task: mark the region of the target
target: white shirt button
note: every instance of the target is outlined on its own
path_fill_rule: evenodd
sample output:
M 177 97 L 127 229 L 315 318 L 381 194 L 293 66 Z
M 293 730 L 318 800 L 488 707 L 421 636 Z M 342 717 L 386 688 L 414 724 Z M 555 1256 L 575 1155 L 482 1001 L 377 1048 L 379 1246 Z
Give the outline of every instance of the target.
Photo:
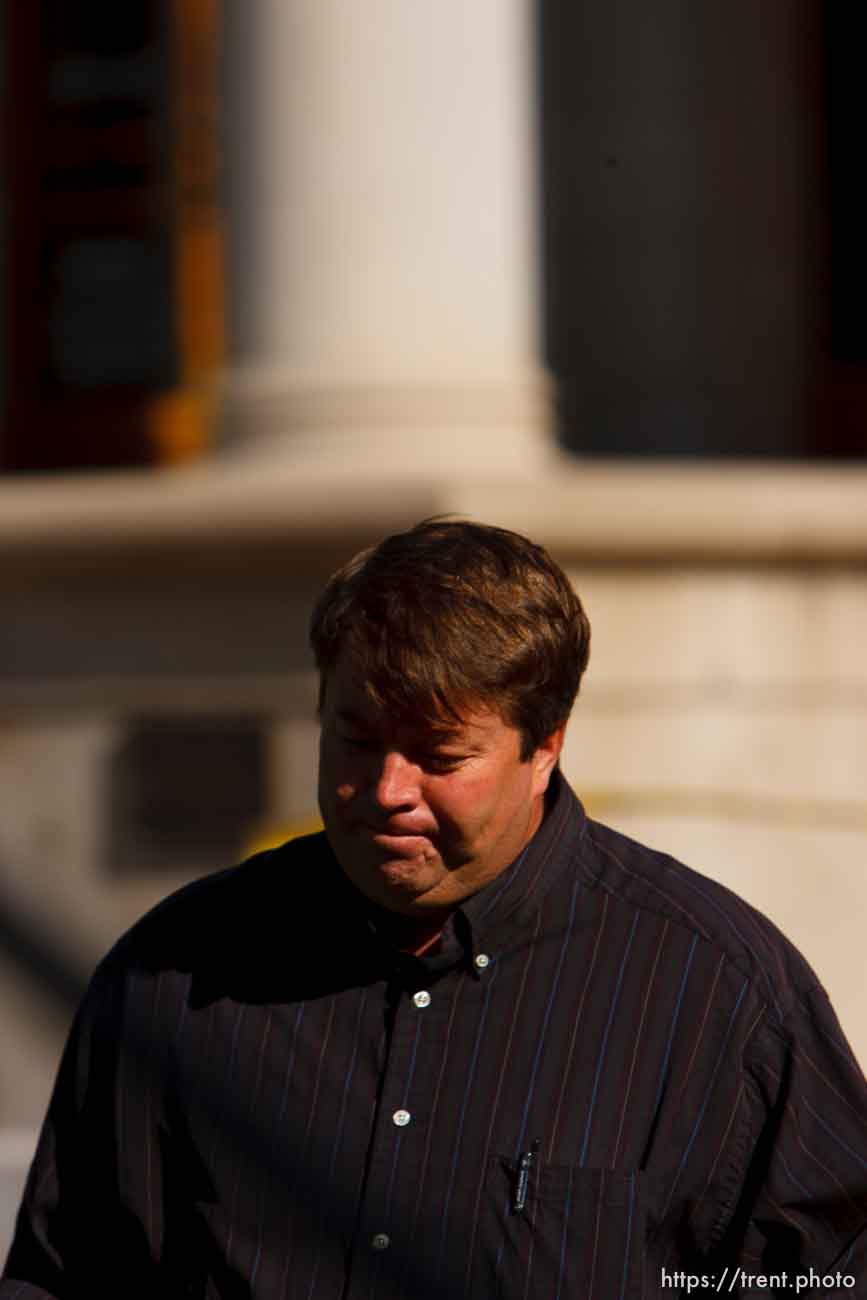
M 409 1124 L 411 1119 L 411 1114 L 406 1110 L 400 1109 L 393 1113 L 393 1121 L 396 1126 L 403 1127 Z
M 475 958 L 475 964 L 478 969 L 483 970 L 487 968 L 490 963 L 490 957 L 484 953 L 479 953 Z
M 425 1008 L 429 1006 L 431 1002 L 431 995 L 426 991 L 418 991 L 413 996 L 412 1001 L 417 1008 Z
M 390 1239 L 388 1235 L 384 1233 L 376 1233 L 371 1240 L 371 1245 L 374 1250 L 381 1251 L 386 1250 L 390 1244 Z

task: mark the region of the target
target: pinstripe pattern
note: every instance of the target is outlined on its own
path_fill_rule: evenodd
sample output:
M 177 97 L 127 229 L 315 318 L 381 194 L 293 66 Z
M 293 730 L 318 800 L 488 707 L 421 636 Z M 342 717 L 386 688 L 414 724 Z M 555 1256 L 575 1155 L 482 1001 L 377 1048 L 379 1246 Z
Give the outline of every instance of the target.
M 669 924 L 666 922 L 660 938 L 643 1001 L 640 1020 L 620 1111 L 620 1117 L 611 1160 L 611 1168 L 616 1166 L 627 1111 L 627 1107 L 632 1088 L 642 1035 L 647 1015 L 648 1008 Z
M 610 1032 L 621 989 L 623 978 L 638 922 L 638 916 L 636 913 L 622 958 L 615 988 L 604 1029 L 594 1076 L 592 1093 L 587 1110 L 586 1125 L 579 1158 L 579 1165 L 585 1165 L 594 1111 Z
M 447 1244 L 447 1230 L 452 1197 L 458 1171 L 467 1106 L 471 1088 L 475 1077 L 480 1047 L 483 1040 L 490 1000 L 490 994 L 497 975 L 495 971 L 493 976 L 487 987 L 477 1036 L 473 1051 L 459 1113 L 456 1137 L 453 1147 L 445 1195 L 441 1205 L 441 1226 L 433 1276 L 435 1282 L 438 1281 Z M 419 1199 L 423 1189 L 419 1188 Z
M 622 1300 L 626 1293 L 629 1270 L 631 1237 L 633 1224 L 633 1217 L 635 1205 L 635 1184 L 636 1176 L 633 1172 L 629 1177 L 629 1208 L 626 1235 L 623 1254 L 623 1265 L 621 1289 L 619 1294 Z
M 605 927 L 609 897 L 606 892 L 602 896 L 598 927 L 594 941 L 592 953 L 577 1009 L 573 1018 L 567 1055 L 560 1089 L 551 1127 L 551 1137 L 548 1149 L 548 1163 L 552 1162 L 557 1138 L 559 1122 L 566 1094 L 587 993 L 595 967 Z
M 592 1253 L 588 1291 L 588 1300 L 592 1300 L 596 1293 L 595 1288 L 597 1262 L 599 1255 L 600 1234 L 602 1219 L 602 1197 L 600 1196 L 597 1201 L 593 1237 Z M 604 1180 L 604 1170 L 600 1177 Z
M 573 1170 L 569 1168 L 568 1180 L 562 1227 L 560 1237 L 560 1251 L 558 1267 L 558 1276 L 556 1296 L 556 1300 L 560 1300 L 567 1271 L 567 1255 L 568 1233 L 571 1211 Z
M 68 1045 L 28 1188 L 0 1300 L 106 1296 L 268 1300 L 616 1300 L 663 1294 L 658 1270 L 735 1266 L 823 1270 L 844 1266 L 867 1284 L 867 1105 L 864 1082 L 813 972 L 767 920 L 716 884 L 596 823 L 590 823 L 559 776 L 541 829 L 519 860 L 456 914 L 438 953 L 418 959 L 388 948 L 320 836 L 310 836 L 190 887 L 157 909 L 126 936 L 98 970 Z M 516 1210 L 518 1160 L 538 1141 L 522 1207 Z

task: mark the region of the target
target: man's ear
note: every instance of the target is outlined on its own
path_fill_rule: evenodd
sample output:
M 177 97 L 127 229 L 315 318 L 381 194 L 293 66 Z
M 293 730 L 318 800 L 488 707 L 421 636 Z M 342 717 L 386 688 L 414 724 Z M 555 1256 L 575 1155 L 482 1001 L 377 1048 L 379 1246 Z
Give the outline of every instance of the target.
M 536 749 L 530 760 L 533 766 L 534 786 L 534 794 L 541 794 L 545 792 L 548 786 L 551 773 L 558 763 L 564 741 L 567 723 L 564 722 L 546 737 Z

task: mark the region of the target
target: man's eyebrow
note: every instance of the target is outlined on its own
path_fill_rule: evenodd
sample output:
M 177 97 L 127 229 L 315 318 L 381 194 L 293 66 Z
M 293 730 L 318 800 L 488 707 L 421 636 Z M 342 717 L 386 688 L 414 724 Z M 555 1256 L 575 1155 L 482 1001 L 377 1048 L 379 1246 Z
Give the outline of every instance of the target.
M 479 752 L 481 747 L 479 743 L 465 736 L 454 730 L 444 730 L 430 733 L 419 739 L 421 745 L 427 744 L 430 749 L 436 749 L 449 746 L 457 746 L 461 753 L 474 753 Z
M 337 717 L 341 720 L 359 727 L 371 727 L 373 724 L 370 719 L 366 719 L 347 706 L 337 710 Z
M 475 752 L 480 746 L 461 736 L 460 729 L 444 727 L 420 733 L 413 739 L 419 746 L 428 745 L 433 748 L 443 745 L 459 743 L 462 750 Z M 338 709 L 336 715 L 340 721 L 361 729 L 376 730 L 378 725 L 376 721 L 359 714 L 348 705 Z
M 457 731 L 453 730 L 445 730 L 431 733 L 433 741 L 437 745 L 459 744 L 463 748 L 473 748 L 472 743 Z

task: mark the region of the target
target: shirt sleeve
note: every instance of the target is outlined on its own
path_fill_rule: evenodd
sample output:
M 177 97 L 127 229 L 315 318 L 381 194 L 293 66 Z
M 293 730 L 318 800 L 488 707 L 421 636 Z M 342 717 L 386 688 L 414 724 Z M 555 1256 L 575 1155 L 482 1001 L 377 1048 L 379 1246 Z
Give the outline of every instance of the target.
M 746 1175 L 725 1236 L 739 1243 L 738 1255 L 745 1273 L 751 1270 L 777 1285 L 763 1288 L 765 1294 L 793 1294 L 798 1276 L 801 1296 L 828 1295 L 828 1276 L 849 1279 L 836 1283 L 840 1295 L 867 1296 L 867 1084 L 824 991 L 818 984 L 805 994 L 782 1020 L 767 1019 L 753 1039 L 746 1064 L 749 1113 Z
M 96 979 L 76 1016 L 61 1061 L 49 1108 L 25 1186 L 0 1291 L 1 1300 L 37 1297 L 60 1297 L 65 1294 L 64 1267 L 73 1216 L 67 1209 L 67 1200 L 84 1194 L 82 1154 L 72 1152 L 81 1145 L 80 1125 L 90 1077 L 88 1044 L 93 1023 L 99 1019 L 99 993 Z
M 156 1258 L 141 1216 L 131 1208 L 120 1181 L 117 1137 L 124 1110 L 134 1105 L 141 1088 L 141 1053 L 130 1030 L 122 972 L 108 959 L 96 974 L 76 1016 L 60 1064 L 52 1096 L 23 1195 L 13 1239 L 0 1285 L 0 1300 L 94 1300 L 99 1297 L 166 1295 L 155 1276 Z

